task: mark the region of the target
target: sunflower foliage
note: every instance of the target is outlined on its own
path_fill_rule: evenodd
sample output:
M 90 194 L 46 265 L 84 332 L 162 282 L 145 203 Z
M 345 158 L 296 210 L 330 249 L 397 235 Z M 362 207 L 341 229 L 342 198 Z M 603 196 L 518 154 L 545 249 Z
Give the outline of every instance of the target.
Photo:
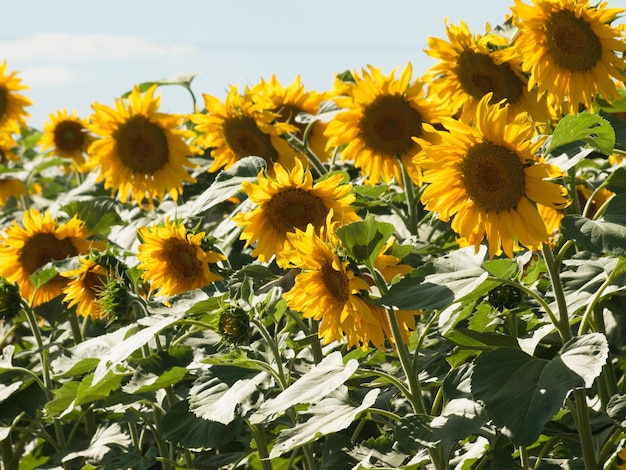
M 626 290 L 626 148 L 625 37 L 619 9 L 582 0 L 516 2 L 503 26 L 473 34 L 465 24 L 445 24 L 446 38 L 429 38 L 426 52 L 438 63 L 417 78 L 410 64 L 386 75 L 373 65 L 337 74 L 333 90 L 308 91 L 299 78 L 284 86 L 273 75 L 243 89 L 231 85 L 224 100 L 204 93 L 197 101 L 191 75 L 140 83 L 108 104 L 94 103 L 91 117 L 57 110 L 40 130 L 29 125 L 27 88 L 5 62 L 0 68 L 0 458 L 2 469 L 437 469 L 577 469 L 626 468 Z M 189 115 L 160 113 L 160 94 L 180 85 L 193 96 Z

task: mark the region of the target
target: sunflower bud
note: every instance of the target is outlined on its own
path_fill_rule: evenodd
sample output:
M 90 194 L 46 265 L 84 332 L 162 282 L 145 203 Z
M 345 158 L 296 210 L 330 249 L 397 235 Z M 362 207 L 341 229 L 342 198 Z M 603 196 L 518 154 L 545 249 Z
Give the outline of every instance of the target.
M 231 309 L 223 312 L 219 319 L 218 331 L 222 336 L 225 341 L 235 345 L 244 343 L 249 340 L 251 333 L 248 314 L 243 309 Z
M 122 280 L 116 278 L 112 278 L 107 281 L 98 297 L 98 301 L 105 317 L 111 318 L 113 319 L 125 316 L 128 310 L 130 297 L 126 287 Z
M 5 320 L 11 320 L 17 315 L 21 307 L 21 297 L 19 291 L 19 287 L 17 284 L 11 283 L 4 278 L 0 278 L 0 319 Z
M 521 293 L 518 288 L 505 284 L 503 284 L 489 291 L 488 297 L 490 305 L 501 312 L 506 309 L 512 309 L 518 307 L 521 301 Z

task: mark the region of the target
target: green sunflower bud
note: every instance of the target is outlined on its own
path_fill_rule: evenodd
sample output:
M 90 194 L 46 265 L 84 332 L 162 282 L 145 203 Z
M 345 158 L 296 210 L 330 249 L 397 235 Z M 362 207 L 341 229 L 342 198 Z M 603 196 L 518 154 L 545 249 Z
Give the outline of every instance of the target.
M 113 319 L 125 316 L 128 310 L 130 297 L 124 282 L 116 278 L 111 278 L 106 283 L 98 297 L 98 301 L 105 316 Z
M 225 341 L 235 345 L 248 342 L 251 335 L 251 329 L 248 315 L 243 309 L 232 309 L 222 313 L 219 319 L 218 331 L 222 336 Z
M 519 306 L 522 296 L 520 290 L 516 287 L 505 284 L 503 284 L 489 291 L 488 297 L 490 305 L 501 312 L 506 309 L 513 309 Z
M 0 319 L 7 320 L 11 320 L 19 313 L 21 306 L 21 297 L 19 291 L 19 287 L 17 284 L 11 283 L 4 278 L 0 278 Z

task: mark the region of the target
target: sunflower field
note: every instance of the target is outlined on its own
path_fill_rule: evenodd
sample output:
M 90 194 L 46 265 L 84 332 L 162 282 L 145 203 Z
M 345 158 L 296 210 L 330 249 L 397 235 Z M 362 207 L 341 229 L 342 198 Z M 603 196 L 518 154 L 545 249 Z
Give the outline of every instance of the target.
M 333 90 L 308 91 L 299 77 L 285 86 L 273 75 L 243 89 L 232 85 L 223 99 L 193 90 L 193 75 L 135 85 L 110 103 L 93 103 L 90 117 L 60 109 L 39 129 L 28 125 L 28 87 L 6 61 L 0 65 L 0 463 L 2 469 L 257 469 L 261 470 L 428 469 L 626 469 L 626 27 L 624 10 L 585 0 L 515 0 L 502 24 L 477 34 L 463 24 L 446 24 L 447 38 L 429 38 L 426 52 L 437 63 L 418 77 L 409 62 L 385 73 L 373 65 L 336 74 Z M 183 115 L 160 112 L 160 95 L 173 85 L 189 90 L 193 112 Z

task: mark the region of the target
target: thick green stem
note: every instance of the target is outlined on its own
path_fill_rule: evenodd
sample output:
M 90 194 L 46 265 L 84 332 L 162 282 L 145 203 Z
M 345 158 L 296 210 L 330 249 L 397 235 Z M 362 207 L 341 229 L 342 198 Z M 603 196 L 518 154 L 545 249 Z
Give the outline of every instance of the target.
M 254 439 L 256 443 L 257 450 L 261 464 L 263 470 L 272 470 L 272 465 L 269 459 L 269 453 L 267 443 L 264 432 L 262 427 L 248 422 L 248 424 L 252 432 Z
M 572 338 L 572 334 L 570 326 L 567 306 L 565 298 L 564 291 L 560 276 L 560 270 L 555 261 L 550 245 L 544 242 L 542 249 L 543 255 L 551 282 L 557 304 L 559 316 L 558 322 L 555 326 L 559 332 L 563 343 L 565 343 Z
M 585 389 L 580 388 L 573 391 L 574 393 L 576 408 L 576 421 L 582 449 L 583 451 L 583 458 L 586 470 L 597 470 L 597 463 L 595 451 L 593 444 L 593 440 L 587 403 Z
M 531 469 L 527 448 L 524 446 L 520 446 L 519 450 L 520 456 L 520 461 L 522 469 L 526 470 L 530 470 Z
M 401 165 L 403 183 L 408 216 L 405 222 L 408 231 L 413 235 L 417 235 L 417 219 L 417 205 L 415 195 L 415 185 L 404 165 Z

